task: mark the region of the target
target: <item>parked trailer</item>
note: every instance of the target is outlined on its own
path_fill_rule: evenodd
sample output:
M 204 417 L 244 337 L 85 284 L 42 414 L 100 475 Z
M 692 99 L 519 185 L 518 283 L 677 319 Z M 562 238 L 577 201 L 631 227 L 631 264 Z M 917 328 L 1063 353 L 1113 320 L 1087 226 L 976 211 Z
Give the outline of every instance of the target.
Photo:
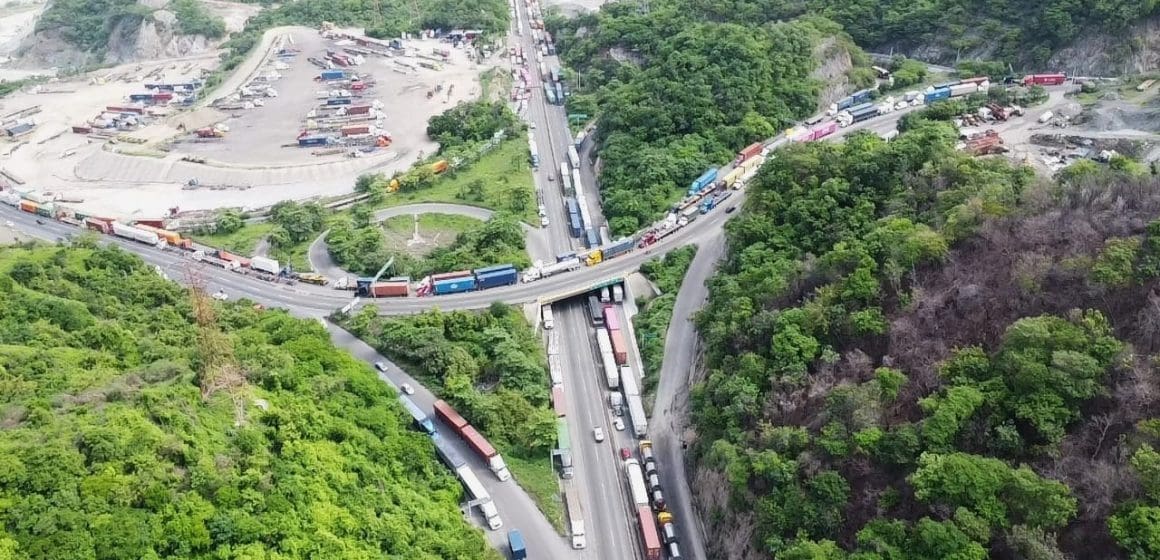
M 1063 85 L 1067 79 L 1065 74 L 1061 73 L 1055 73 L 1053 74 L 1036 74 L 1025 76 L 1023 80 L 1023 85 L 1027 86 L 1034 85 Z
M 641 532 L 642 544 L 644 548 L 646 560 L 660 560 L 661 554 L 661 544 L 655 521 L 652 512 L 646 504 L 637 508 L 637 514 Z
M 443 400 L 437 400 L 433 407 L 438 418 L 446 423 L 482 457 L 488 462 L 489 467 L 501 481 L 509 480 L 511 476 L 501 456 L 482 435 L 477 432 L 456 410 Z
M 410 282 L 405 280 L 399 281 L 389 281 L 370 284 L 367 289 L 367 295 L 378 298 L 385 297 L 407 297 L 410 293 Z
M 644 410 L 642 401 L 640 395 L 626 395 L 626 399 L 628 407 L 629 416 L 633 426 L 634 434 L 638 437 L 644 437 L 647 433 L 647 417 Z
M 496 530 L 502 527 L 503 523 L 489 494 L 468 465 L 464 465 L 455 470 L 457 475 L 464 486 L 470 499 L 478 505 L 490 529 Z
M 138 222 L 133 226 L 139 229 L 152 232 L 172 246 L 187 249 L 192 248 L 192 241 L 181 237 L 179 233 Z
M 693 181 L 688 192 L 689 197 L 699 193 L 714 182 L 717 176 L 718 168 L 712 167 L 705 172 L 699 177 Z
M 631 458 L 624 461 L 624 470 L 629 485 L 630 495 L 637 506 L 643 506 L 647 508 L 649 504 L 649 499 L 644 477 L 639 463 L 635 458 Z
M 974 83 L 962 83 L 950 86 L 950 95 L 952 98 L 977 93 L 979 92 L 979 85 Z
M 622 238 L 608 245 L 604 246 L 601 250 L 603 260 L 608 260 L 616 257 L 631 251 L 635 243 L 634 239 L 630 237 L 622 237 Z
M 611 305 L 604 306 L 602 314 L 608 331 L 619 331 L 620 327 L 618 318 L 615 312 L 615 308 Z
M 112 224 L 112 234 L 116 236 L 132 240 L 151 245 L 159 245 L 160 239 L 155 233 L 136 228 L 113 221 Z
M 606 381 L 607 386 L 611 389 L 615 389 L 619 387 L 619 375 L 612 348 L 610 334 L 605 328 L 601 327 L 596 329 L 597 335 L 597 344 Z
M 561 385 L 553 385 L 551 395 L 553 408 L 557 417 L 562 417 L 566 416 L 566 411 L 565 396 L 563 388 Z
M 568 147 L 567 153 L 568 161 L 572 169 L 579 169 L 580 165 L 580 161 L 578 151 L 576 147 L 573 145 Z
M 400 394 L 398 398 L 404 408 L 410 415 L 415 425 L 429 435 L 436 435 L 436 430 L 433 422 L 429 416 L 425 413 L 409 398 L 405 395 Z
M 625 341 L 624 331 L 620 330 L 610 331 L 609 335 L 611 340 L 613 358 L 618 365 L 623 365 L 627 363 L 627 345 Z
M 951 92 L 950 87 L 945 88 L 938 88 L 928 92 L 924 96 L 924 104 L 930 104 L 934 102 L 950 98 Z
M 432 438 L 438 455 L 443 462 L 447 466 L 453 471 L 466 464 L 465 460 L 446 439 L 440 437 Z
M 250 262 L 250 267 L 251 269 L 276 275 L 281 271 L 280 263 L 276 260 L 260 256 L 254 256 Z
M 572 549 L 582 549 L 586 547 L 586 534 L 582 508 L 579 500 L 579 496 L 572 484 L 567 484 L 565 490 L 565 500 L 571 531 Z
M 588 298 L 588 304 L 590 316 L 594 327 L 600 327 L 604 326 L 602 307 L 598 298 L 594 295 L 590 295 Z

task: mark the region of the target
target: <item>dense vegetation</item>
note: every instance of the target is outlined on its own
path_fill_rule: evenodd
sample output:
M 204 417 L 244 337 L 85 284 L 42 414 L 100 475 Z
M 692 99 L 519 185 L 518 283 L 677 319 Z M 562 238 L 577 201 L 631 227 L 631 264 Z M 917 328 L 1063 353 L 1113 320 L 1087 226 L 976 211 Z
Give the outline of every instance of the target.
M 134 25 L 150 15 L 153 10 L 133 0 L 53 0 L 36 22 L 36 31 L 54 31 L 60 34 L 62 38 L 84 52 L 102 54 L 106 51 L 111 32 L 119 25 Z
M 499 558 L 487 546 L 481 533 L 465 524 L 457 505 L 463 490 L 438 462 L 428 437 L 413 431 L 393 392 L 364 365 L 334 348 L 318 323 L 293 318 L 280 311 L 261 311 L 243 303 L 217 305 L 217 326 L 208 337 L 223 348 L 211 357 L 199 352 L 188 293 L 160 277 L 136 257 L 114 248 L 44 248 L 29 250 L 8 248 L 0 252 L 0 481 L 0 557 L 73 560 L 174 558 L 233 559 Z M 209 391 L 203 366 L 231 353 L 245 379 L 228 390 Z
M 651 393 L 659 381 L 658 376 L 663 362 L 665 338 L 672 314 L 677 295 L 687 271 L 696 253 L 697 246 L 690 245 L 668 252 L 664 257 L 647 261 L 640 266 L 640 272 L 652 282 L 660 293 L 643 303 L 638 314 L 633 319 L 634 330 L 644 369 L 642 378 L 645 391 Z
M 1116 32 L 1139 20 L 1156 13 L 1160 3 L 1155 0 L 1095 0 L 1087 2 L 1068 0 L 1011 0 L 1003 2 L 971 2 L 963 0 L 934 0 L 921 3 L 903 0 L 855 0 L 837 3 L 824 0 L 809 0 L 805 2 L 774 0 L 762 16 L 772 19 L 791 17 L 804 13 L 819 14 L 839 22 L 860 45 L 871 46 L 894 45 L 905 47 L 930 44 L 942 47 L 947 59 L 953 60 L 956 52 L 980 50 L 995 58 L 1025 62 L 1032 66 L 1046 62 L 1053 50 L 1066 46 L 1087 31 Z
M 477 227 L 459 234 L 451 245 L 437 248 L 429 254 L 420 258 L 400 253 L 393 254 L 387 249 L 380 225 L 360 220 L 362 212 L 356 211 L 353 218 L 337 220 L 326 237 L 330 252 L 335 261 L 349 271 L 358 274 L 374 274 L 391 257 L 396 258 L 390 275 L 403 275 L 418 279 L 433 273 L 477 268 L 510 262 L 522 270 L 531 264 L 525 248 L 524 232 L 520 222 L 510 214 L 497 214 Z
M 945 123 L 922 118 L 891 144 L 862 133 L 841 144 L 797 145 L 780 152 L 752 182 L 746 208 L 727 225 L 729 253 L 698 322 L 708 353 L 709 378 L 692 393 L 701 479 L 698 490 L 710 500 L 711 539 L 743 547 L 748 558 L 828 559 L 1059 558 L 1156 558 L 1160 553 L 1157 508 L 1157 395 L 1151 360 L 1160 347 L 1160 308 L 1154 305 L 1160 259 L 1160 221 L 1144 226 L 1160 215 L 1160 181 L 1142 178 L 1139 166 L 1121 171 L 1086 165 L 1057 184 L 1033 180 L 1031 172 L 994 159 L 972 159 L 954 151 L 955 131 Z
M 371 305 L 344 321 L 347 328 L 380 351 L 402 364 L 430 390 L 453 405 L 500 450 L 522 486 L 529 490 L 550 519 L 559 525 L 561 514 L 555 497 L 558 491 L 548 458 L 555 439 L 555 416 L 549 405 L 549 385 L 545 353 L 540 341 L 517 308 L 496 303 L 484 312 L 442 312 L 435 310 L 408 317 L 381 318 Z
M 650 11 L 642 12 L 636 3 L 621 2 L 607 5 L 599 12 L 570 20 L 550 19 L 564 62 L 582 75 L 581 88 L 569 99 L 570 111 L 599 116 L 598 147 L 603 164 L 600 180 L 605 212 L 614 235 L 629 234 L 657 219 L 707 167 L 727 163 L 746 144 L 769 137 L 817 108 L 821 84 L 810 76 L 818 62 L 815 50 L 823 38 L 840 33 L 834 24 L 818 20 L 761 25 L 767 17 L 746 18 L 734 10 L 758 7 L 759 2 L 739 2 L 737 6 L 681 0 L 650 1 Z M 607 54 L 612 47 L 622 50 L 621 63 Z M 864 86 L 871 78 L 863 74 L 855 79 Z M 842 46 L 858 56 L 857 48 L 845 42 Z
M 509 135 L 523 128 L 506 102 L 491 102 L 486 99 L 470 102 L 462 103 L 430 119 L 427 128 L 428 137 L 440 143 L 440 153 L 444 154 L 461 145 L 490 140 L 497 134 L 502 132 Z

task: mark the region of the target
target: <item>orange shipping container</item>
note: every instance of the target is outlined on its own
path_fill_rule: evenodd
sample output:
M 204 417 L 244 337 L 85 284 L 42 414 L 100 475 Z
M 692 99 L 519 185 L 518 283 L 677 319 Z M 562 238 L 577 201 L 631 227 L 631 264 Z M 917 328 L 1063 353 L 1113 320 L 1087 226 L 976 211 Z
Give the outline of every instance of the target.
M 38 209 L 39 205 L 34 202 L 25 200 L 21 200 L 19 204 L 20 210 L 31 213 L 35 213 Z

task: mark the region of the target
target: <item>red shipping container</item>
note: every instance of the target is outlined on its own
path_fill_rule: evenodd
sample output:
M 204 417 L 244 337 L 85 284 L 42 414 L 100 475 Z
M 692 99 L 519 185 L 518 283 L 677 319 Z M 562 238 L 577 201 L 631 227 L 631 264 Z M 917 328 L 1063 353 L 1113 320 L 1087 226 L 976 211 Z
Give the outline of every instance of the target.
M 140 225 L 144 225 L 156 228 L 163 229 L 165 228 L 165 224 L 163 219 L 136 219 L 135 223 Z
M 966 79 L 960 81 L 961 84 L 972 83 L 976 84 L 980 84 L 984 82 L 989 81 L 988 77 L 983 76 L 981 77 L 974 77 Z
M 143 114 L 143 108 L 138 107 L 124 106 L 107 106 L 106 109 L 107 112 L 121 113 L 126 113 Z
M 111 232 L 111 224 L 105 221 L 90 217 L 84 220 L 85 228 L 107 234 Z
M 348 107 L 346 111 L 348 115 L 352 115 L 369 114 L 371 107 L 368 105 L 362 105 L 360 106 L 352 106 Z
M 354 91 L 362 91 L 367 87 L 365 83 L 361 82 L 355 82 L 350 85 L 350 89 Z
M 90 126 L 72 126 L 72 132 L 80 134 L 87 134 L 91 133 L 92 129 Z
M 157 93 L 152 95 L 152 99 L 156 101 L 166 101 L 171 100 L 174 96 L 172 92 L 163 92 Z
M 554 385 L 552 388 L 552 403 L 557 417 L 563 417 L 566 415 L 565 402 L 565 397 L 563 387 L 560 385 Z
M 739 153 L 738 162 L 744 161 L 761 153 L 763 146 L 760 142 L 749 145 Z
M 1057 73 L 1058 74 L 1037 74 L 1026 76 L 1024 78 L 1024 85 L 1062 85 L 1066 80 L 1066 75 Z
M 458 429 L 468 425 L 467 421 L 456 411 L 449 404 L 442 400 L 437 400 L 433 405 L 436 416 L 451 426 Z
M 653 517 L 652 512 L 648 506 L 640 506 L 638 509 L 638 518 L 640 525 L 643 545 L 645 550 L 645 557 L 649 560 L 659 560 L 661 552 L 661 545 L 656 523 Z
M 409 294 L 409 282 L 381 282 L 371 285 L 369 291 L 372 296 L 377 297 L 407 297 Z
M 497 453 L 493 446 L 471 425 L 467 425 L 462 428 L 460 433 L 464 440 L 481 456 L 489 459 L 497 455 Z
M 432 275 L 430 278 L 432 283 L 437 281 L 456 278 L 460 278 L 473 275 L 472 271 L 468 270 L 463 270 L 461 271 L 445 273 Z
M 627 362 L 627 348 L 622 330 L 617 330 L 615 331 L 609 331 L 611 344 L 615 360 L 618 365 L 625 365 Z
M 352 125 L 348 126 L 341 127 L 341 132 L 342 136 L 351 136 L 364 134 L 368 134 L 370 131 L 369 125 Z

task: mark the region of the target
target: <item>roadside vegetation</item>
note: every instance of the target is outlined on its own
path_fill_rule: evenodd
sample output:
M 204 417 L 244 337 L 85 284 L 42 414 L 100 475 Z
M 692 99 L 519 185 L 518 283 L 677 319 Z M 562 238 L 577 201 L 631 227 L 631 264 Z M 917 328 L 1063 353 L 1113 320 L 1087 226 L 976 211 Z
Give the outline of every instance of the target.
M 1160 558 L 1160 533 L 1151 517 L 1160 511 L 1157 401 L 1153 363 L 1160 348 L 1158 307 L 1149 305 L 1160 275 L 1160 182 L 1139 166 L 1104 167 L 1086 163 L 1049 183 L 1000 159 L 971 158 L 953 149 L 957 134 L 948 124 L 923 118 L 889 144 L 870 134 L 854 134 L 843 144 L 817 143 L 790 146 L 765 165 L 750 185 L 747 206 L 727 225 L 728 253 L 697 323 L 707 350 L 708 378 L 692 391 L 698 487 L 710 510 L 729 512 L 709 518 L 709 542 L 748 547 L 759 557 L 800 559 L 1089 558 Z M 738 525 L 754 528 L 750 543 L 729 542 Z
M 80 50 L 95 55 L 96 60 L 103 59 L 111 34 L 120 27 L 133 28 L 151 16 L 155 9 L 133 0 L 52 0 L 36 23 L 36 31 L 54 31 L 59 33 L 64 40 Z M 224 21 L 211 13 L 195 0 L 173 0 L 163 8 L 174 12 L 177 18 L 177 32 L 191 35 L 198 34 L 213 38 L 221 38 L 225 33 Z
M 338 218 L 317 203 L 300 203 L 293 201 L 283 201 L 272 206 L 267 221 L 254 223 L 245 223 L 246 215 L 234 209 L 221 212 L 212 228 L 193 232 L 193 239 L 199 243 L 218 248 L 246 257 L 252 256 L 263 240 L 268 243 L 268 256 L 284 264 L 288 263 L 297 271 L 305 271 L 310 269 L 307 257 L 308 247 L 325 229 L 336 222 Z
M 407 317 L 380 317 L 373 306 L 367 306 L 352 316 L 340 318 L 340 322 L 349 330 L 412 373 L 431 391 L 454 406 L 498 448 L 510 465 L 517 480 L 532 496 L 555 527 L 563 529 L 563 517 L 550 456 L 555 440 L 555 416 L 550 407 L 547 362 L 542 345 L 518 308 L 496 303 L 486 311 L 476 312 L 455 311 L 446 313 L 434 310 Z
M 170 0 L 165 9 L 172 11 L 177 16 L 178 30 L 182 33 L 188 35 L 202 35 L 212 39 L 220 38 L 225 35 L 226 30 L 224 20 L 210 13 L 202 3 L 197 0 Z
M 580 86 L 569 100 L 569 111 L 600 116 L 596 139 L 603 166 L 600 178 L 604 212 L 614 235 L 628 235 L 657 220 L 706 168 L 727 163 L 744 145 L 769 137 L 817 109 L 821 83 L 810 76 L 819 61 L 814 52 L 823 39 L 838 36 L 841 47 L 862 67 L 870 64 L 834 24 L 820 19 L 763 25 L 768 19 L 744 12 L 746 6 L 694 3 L 683 0 L 659 0 L 645 13 L 629 2 L 606 5 L 600 12 L 569 19 L 550 18 L 548 22 L 565 63 L 580 74 Z M 871 84 L 873 77 L 855 70 L 850 73 L 857 87 Z M 608 49 L 632 53 L 613 60 Z
M 657 296 L 644 300 L 638 299 L 639 312 L 633 319 L 634 330 L 644 369 L 642 378 L 645 394 L 650 395 L 654 392 L 659 380 L 658 376 L 663 362 L 665 340 L 677 295 L 689 267 L 697 251 L 697 245 L 688 245 L 667 253 L 664 257 L 650 260 L 641 264 L 640 272 L 654 284 L 659 292 Z
M 0 251 L 0 371 L 0 419 L 0 557 L 42 560 L 114 558 L 425 558 L 500 559 L 479 530 L 466 524 L 459 509 L 463 491 L 456 478 L 439 463 L 429 438 L 413 429 L 394 392 L 364 364 L 332 346 L 327 332 L 314 321 L 294 319 L 283 311 L 258 311 L 249 302 L 215 303 L 214 361 L 233 357 L 242 381 L 214 391 L 201 369 L 211 358 L 201 352 L 187 291 L 162 278 L 135 256 L 116 248 L 100 248 L 83 236 L 76 247 L 7 248 Z

